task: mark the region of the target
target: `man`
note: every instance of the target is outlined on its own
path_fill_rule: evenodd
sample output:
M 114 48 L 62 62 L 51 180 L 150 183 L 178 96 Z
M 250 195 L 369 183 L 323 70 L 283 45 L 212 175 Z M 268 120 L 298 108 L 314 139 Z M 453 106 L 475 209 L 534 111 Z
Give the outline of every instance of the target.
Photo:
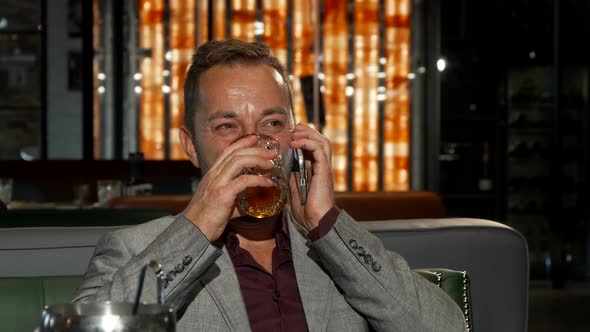
M 141 269 L 152 260 L 159 260 L 167 274 L 164 302 L 176 310 L 178 331 L 369 331 L 465 331 L 465 322 L 459 307 L 441 290 L 410 270 L 403 258 L 384 249 L 381 242 L 335 206 L 330 142 L 317 131 L 305 125 L 294 123 L 291 87 L 283 67 L 264 44 L 230 40 L 209 42 L 199 48 L 188 71 L 185 86 L 185 124 L 180 133 L 181 142 L 192 163 L 203 170 L 203 178 L 192 200 L 182 214 L 163 218 L 108 234 L 99 242 L 75 301 L 133 301 Z M 283 160 L 289 160 L 289 149 L 302 148 L 310 162 L 311 177 L 307 202 L 301 205 L 295 175 L 290 178 L 291 201 L 280 215 L 264 219 L 249 218 L 235 204 L 237 195 L 248 187 L 267 187 L 272 185 L 270 180 L 261 176 L 242 174 L 244 168 L 272 169 L 276 152 L 254 147 L 256 140 L 250 133 L 265 134 L 279 140 Z M 142 300 L 156 293 L 155 278 L 146 278 Z

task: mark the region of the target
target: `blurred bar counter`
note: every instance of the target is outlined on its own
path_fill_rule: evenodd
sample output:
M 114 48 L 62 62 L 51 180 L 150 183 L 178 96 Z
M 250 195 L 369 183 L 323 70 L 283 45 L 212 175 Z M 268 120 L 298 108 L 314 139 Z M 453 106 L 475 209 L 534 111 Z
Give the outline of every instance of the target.
M 129 179 L 130 163 L 126 160 L 45 160 L 43 161 L 0 161 L 0 178 L 14 178 L 13 201 L 44 203 L 74 203 L 74 189 L 77 185 L 88 184 L 88 203 L 97 202 L 96 186 L 97 180 L 106 179 L 120 180 L 124 183 Z M 188 161 L 157 161 L 145 160 L 143 164 L 143 175 L 146 181 L 154 183 L 154 194 L 190 194 L 192 180 L 200 178 L 200 170 L 196 168 Z

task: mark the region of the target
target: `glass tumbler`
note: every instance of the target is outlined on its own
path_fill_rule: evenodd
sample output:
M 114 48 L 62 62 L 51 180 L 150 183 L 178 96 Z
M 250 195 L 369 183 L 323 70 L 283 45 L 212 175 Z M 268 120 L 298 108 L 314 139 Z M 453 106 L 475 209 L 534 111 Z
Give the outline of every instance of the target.
M 270 170 L 262 170 L 256 167 L 252 168 L 247 168 L 242 171 L 242 174 L 252 174 L 261 176 L 265 176 L 272 180 L 274 185 L 270 187 L 249 187 L 238 195 L 237 200 L 239 206 L 247 215 L 257 218 L 266 218 L 274 216 L 280 213 L 285 205 L 288 194 L 288 186 L 285 179 L 279 141 L 269 136 L 262 134 L 249 134 L 245 136 L 254 135 L 258 137 L 258 142 L 256 146 L 275 151 L 279 156 L 271 161 L 275 167 Z

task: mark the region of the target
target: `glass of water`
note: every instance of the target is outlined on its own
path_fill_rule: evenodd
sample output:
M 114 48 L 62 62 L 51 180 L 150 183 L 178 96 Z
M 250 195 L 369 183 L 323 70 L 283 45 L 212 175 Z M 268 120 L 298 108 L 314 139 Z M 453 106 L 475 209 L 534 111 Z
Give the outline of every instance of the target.
M 11 203 L 12 199 L 13 189 L 13 179 L 9 178 L 0 178 L 0 201 L 1 201 L 7 206 Z

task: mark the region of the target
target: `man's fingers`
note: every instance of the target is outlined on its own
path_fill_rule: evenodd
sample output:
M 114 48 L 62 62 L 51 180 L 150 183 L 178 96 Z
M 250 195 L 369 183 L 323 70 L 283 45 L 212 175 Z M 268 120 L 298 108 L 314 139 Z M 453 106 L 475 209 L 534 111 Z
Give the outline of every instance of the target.
M 325 148 L 322 143 L 315 140 L 309 139 L 299 139 L 299 140 L 291 142 L 291 148 L 300 148 L 311 153 L 315 161 L 320 161 L 318 162 L 330 164 L 329 151 L 325 151 Z
M 263 170 L 269 170 L 275 167 L 271 159 L 265 156 L 251 155 L 233 155 L 222 165 L 220 165 L 219 174 L 220 180 L 230 181 L 240 175 L 244 169 L 253 168 L 257 168 Z
M 213 165 L 212 168 L 221 163 L 226 159 L 226 157 L 237 151 L 251 147 L 252 147 L 257 143 L 258 139 L 255 135 L 249 135 L 239 139 L 224 149 L 223 153 L 217 159 Z
M 297 206 L 301 205 L 300 195 L 299 190 L 301 190 L 297 177 L 296 173 L 291 173 L 289 180 L 289 187 L 291 195 L 291 200 L 292 206 Z
M 299 141 L 312 140 L 320 143 L 328 158 L 331 158 L 331 144 L 329 140 L 324 136 L 316 130 L 307 126 L 300 124 L 295 128 L 292 134 L 292 141 L 296 142 Z
M 274 185 L 274 182 L 266 176 L 257 175 L 245 174 L 236 178 L 227 185 L 226 189 L 230 192 L 236 197 L 239 193 L 243 191 L 249 187 L 270 187 Z

